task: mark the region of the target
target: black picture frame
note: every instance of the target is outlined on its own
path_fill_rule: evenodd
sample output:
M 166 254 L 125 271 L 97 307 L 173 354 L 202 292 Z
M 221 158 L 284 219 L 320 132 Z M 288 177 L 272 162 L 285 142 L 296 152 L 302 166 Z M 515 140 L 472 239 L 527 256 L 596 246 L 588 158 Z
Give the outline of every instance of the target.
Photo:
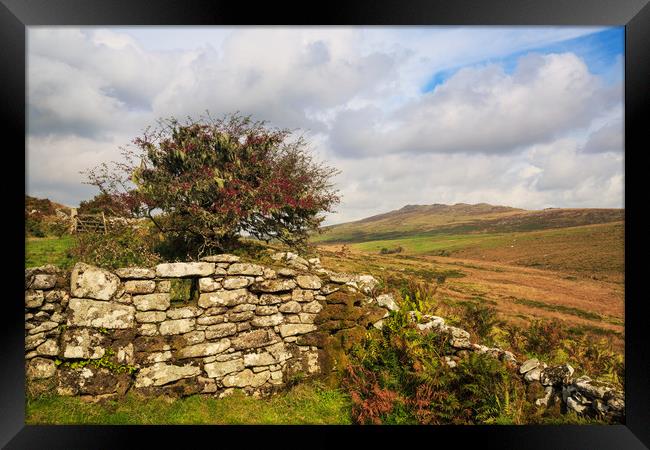
M 402 445 L 454 445 L 472 443 L 478 448 L 611 449 L 650 447 L 650 346 L 646 345 L 643 285 L 647 258 L 647 241 L 642 221 L 644 187 L 642 183 L 646 149 L 643 117 L 647 116 L 650 103 L 650 7 L 647 0 L 520 0 L 453 0 L 437 1 L 425 0 L 330 2 L 319 4 L 278 4 L 271 2 L 255 5 L 246 2 L 147 0 L 0 0 L 0 54 L 2 58 L 2 82 L 0 86 L 4 156 L 6 162 L 12 152 L 20 157 L 5 166 L 2 190 L 6 197 L 5 207 L 18 217 L 24 204 L 24 197 L 16 188 L 25 159 L 16 150 L 26 145 L 25 48 L 26 27 L 40 25 L 267 25 L 513 25 L 625 25 L 625 31 L 625 300 L 626 421 L 624 425 L 600 426 L 350 427 L 198 427 L 26 426 L 24 422 L 25 402 L 23 309 L 19 287 L 24 267 L 19 265 L 24 248 L 18 239 L 4 238 L 16 249 L 3 273 L 7 286 L 11 286 L 4 299 L 1 424 L 0 444 L 8 448 L 129 448 L 144 438 L 147 446 L 179 439 L 193 448 L 201 438 L 216 445 L 226 445 L 230 437 L 245 447 L 252 443 L 317 446 L 349 443 L 349 438 L 360 437 L 364 446 L 372 445 L 366 438 L 381 441 L 395 436 Z M 8 236 L 24 234 L 24 222 L 9 220 L 4 225 Z M 296 431 L 305 435 L 295 441 L 288 433 Z M 7 143 L 9 137 L 17 141 L 12 147 Z

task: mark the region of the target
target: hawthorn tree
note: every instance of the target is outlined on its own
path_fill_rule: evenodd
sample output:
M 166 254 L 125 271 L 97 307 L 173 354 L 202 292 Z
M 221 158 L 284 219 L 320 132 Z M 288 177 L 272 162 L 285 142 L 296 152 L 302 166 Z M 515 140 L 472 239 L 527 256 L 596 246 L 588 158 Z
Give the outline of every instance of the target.
M 157 127 L 151 127 L 132 141 L 133 145 L 123 150 L 124 161 L 101 165 L 87 172 L 89 183 L 98 187 L 102 194 L 109 196 L 133 216 L 150 218 L 159 230 L 172 239 L 183 242 L 188 255 L 197 256 L 214 251 L 232 249 L 243 232 L 265 241 L 276 239 L 293 247 L 303 245 L 311 232 L 318 230 L 325 212 L 330 212 L 339 199 L 330 180 L 337 170 L 314 161 L 308 150 L 308 144 L 302 135 L 296 135 L 288 129 L 269 128 L 265 122 L 252 120 L 250 116 L 234 114 L 215 120 L 208 115 L 198 120 L 187 119 L 184 123 L 174 118 L 159 120 Z

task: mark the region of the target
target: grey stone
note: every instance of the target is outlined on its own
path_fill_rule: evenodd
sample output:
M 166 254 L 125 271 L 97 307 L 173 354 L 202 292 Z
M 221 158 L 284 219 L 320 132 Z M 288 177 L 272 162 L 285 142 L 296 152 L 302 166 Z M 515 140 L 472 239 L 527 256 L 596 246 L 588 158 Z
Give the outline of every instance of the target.
M 210 378 L 221 378 L 226 375 L 234 372 L 238 372 L 244 369 L 244 363 L 242 358 L 233 360 L 221 362 L 215 362 L 204 365 L 204 369 Z
M 74 329 L 66 329 L 61 339 L 63 351 L 62 355 L 64 358 L 79 359 L 98 359 L 104 356 L 105 350 L 109 343 L 109 339 L 98 331 L 87 328 L 78 328 Z
M 391 311 L 395 311 L 399 310 L 399 307 L 396 302 L 392 294 L 383 294 L 378 296 L 376 300 L 378 305 L 387 309 Z
M 25 339 L 25 350 L 27 351 L 35 349 L 35 348 L 41 344 L 46 341 L 45 333 L 38 333 L 40 334 L 35 334 L 26 336 Z
M 164 321 L 168 317 L 164 311 L 147 311 L 145 312 L 136 312 L 135 317 L 136 322 L 141 323 L 155 323 Z
M 147 323 L 140 325 L 137 329 L 138 334 L 144 336 L 153 336 L 158 334 L 158 328 L 156 324 L 150 323 Z
M 159 331 L 161 335 L 172 335 L 183 334 L 193 330 L 195 326 L 195 319 L 190 318 L 188 319 L 169 320 L 161 323 L 160 322 Z
M 266 352 L 260 353 L 253 353 L 244 355 L 244 364 L 246 367 L 257 366 L 265 366 L 277 363 L 276 359 L 271 354 Z
M 279 331 L 282 337 L 295 336 L 293 335 L 304 334 L 315 330 L 318 328 L 314 325 L 308 324 L 285 324 L 279 326 Z
M 248 292 L 246 289 L 235 289 L 237 290 L 225 291 L 220 291 L 209 293 L 205 293 L 201 294 L 198 301 L 198 305 L 203 308 L 207 308 L 215 306 L 233 306 L 244 303 L 257 303 L 257 297 Z
M 126 293 L 135 294 L 146 294 L 153 293 L 155 289 L 156 285 L 155 281 L 151 280 L 129 280 L 124 283 L 124 289 Z
M 133 297 L 133 303 L 135 307 L 138 311 L 147 311 L 154 310 L 163 311 L 167 310 L 170 306 L 170 295 L 167 293 L 154 293 L 156 294 L 137 295 Z
M 38 355 L 51 356 L 56 356 L 59 351 L 59 347 L 56 341 L 52 339 L 46 341 L 40 345 L 36 348 L 36 352 Z
M 255 314 L 264 316 L 265 315 L 269 315 L 274 314 L 278 312 L 278 307 L 273 305 L 271 306 L 257 306 L 255 310 Z
M 227 270 L 228 275 L 240 275 L 263 276 L 264 273 L 263 267 L 255 264 L 243 263 L 232 263 Z
M 319 277 L 311 275 L 301 275 L 296 277 L 296 281 L 299 287 L 306 289 L 321 289 L 322 283 Z
M 80 262 L 74 265 L 71 275 L 71 292 L 74 297 L 83 298 L 89 298 L 99 300 L 110 300 L 117 290 L 120 282 L 119 278 L 114 274 L 106 270 Z
M 41 323 L 41 324 L 34 328 L 29 331 L 29 334 L 37 334 L 49 331 L 54 329 L 58 327 L 60 325 L 56 322 L 50 321 L 46 321 Z
M 573 397 L 569 397 L 566 402 L 567 408 L 573 410 L 578 413 L 583 413 L 587 407 L 579 402 Z
M 225 337 L 234 335 L 237 331 L 237 325 L 234 323 L 223 323 L 219 324 L 213 325 L 207 327 L 205 331 L 206 337 L 207 339 L 211 339 Z
M 242 277 L 232 277 L 224 279 L 222 284 L 224 289 L 238 289 L 246 287 L 252 283 L 250 279 Z
M 191 306 L 186 306 L 188 307 L 171 308 L 167 310 L 167 316 L 171 319 L 179 319 L 196 317 L 200 315 L 203 311 L 197 307 Z
M 223 315 L 220 315 L 216 316 L 203 316 L 198 318 L 197 320 L 197 324 L 200 325 L 211 325 L 220 324 L 224 322 L 225 320 L 225 316 Z
M 131 267 L 124 268 L 120 268 L 115 270 L 117 276 L 123 279 L 153 279 L 155 276 L 155 270 L 149 268 Z
M 68 320 L 68 325 L 93 327 L 98 328 L 121 329 L 132 328 L 135 324 L 135 307 L 128 305 L 124 305 L 86 299 L 72 298 L 69 303 L 69 309 L 71 313 Z
M 177 353 L 177 358 L 181 359 L 215 355 L 221 353 L 230 348 L 231 344 L 230 339 L 226 338 L 216 342 L 207 342 L 182 348 Z
M 49 378 L 55 375 L 56 371 L 56 365 L 52 360 L 39 357 L 35 357 L 27 363 L 26 374 L 27 378 L 34 379 L 42 379 Z
M 573 373 L 574 369 L 568 364 L 564 364 L 559 366 L 547 368 L 542 370 L 540 378 L 541 383 L 546 386 L 549 385 L 557 385 L 568 384 Z
M 277 280 L 267 280 L 255 283 L 250 287 L 251 291 L 258 292 L 266 293 L 270 293 L 288 291 L 293 290 L 296 286 L 296 281 L 289 279 L 279 279 Z
M 276 342 L 278 339 L 273 331 L 266 329 L 259 329 L 257 330 L 241 333 L 231 340 L 232 345 L 235 350 L 240 350 L 265 346 Z
M 278 309 L 280 312 L 287 313 L 297 313 L 301 311 L 302 309 L 301 305 L 298 302 L 294 301 L 289 301 L 291 302 L 284 303 L 280 305 Z
M 524 377 L 525 381 L 530 382 L 536 381 L 540 381 L 541 369 L 539 368 L 535 368 L 526 372 L 525 371 Z
M 25 293 L 25 308 L 37 308 L 43 305 L 44 301 L 44 295 L 42 290 L 26 290 Z
M 200 292 L 213 292 L 222 287 L 220 282 L 217 281 L 212 278 L 206 277 L 204 278 L 200 278 L 199 281 L 199 288 Z
M 282 297 L 270 294 L 262 294 L 259 299 L 258 304 L 261 305 L 274 305 L 278 304 L 282 302 Z
M 287 268 L 281 268 L 277 271 L 278 275 L 279 275 L 283 277 L 293 277 L 297 274 L 295 270 Z
M 267 327 L 279 325 L 283 322 L 283 315 L 280 313 L 276 313 L 276 314 L 264 316 L 255 317 L 255 318 L 251 320 L 251 325 L 258 327 Z
M 162 363 L 158 363 L 144 368 L 139 371 L 135 381 L 135 387 L 138 388 L 153 386 L 160 386 L 185 378 L 189 378 L 200 375 L 201 371 L 199 367 L 191 365 L 179 366 Z
M 302 305 L 302 311 L 306 313 L 317 314 L 323 309 L 323 307 L 320 302 L 317 301 L 313 301 Z
M 156 276 L 161 277 L 176 278 L 183 277 L 198 276 L 205 277 L 214 274 L 215 270 L 215 266 L 214 263 L 208 262 L 181 262 L 177 263 L 167 263 L 156 265 Z
M 614 387 L 604 383 L 600 382 L 591 380 L 588 376 L 583 376 L 576 379 L 573 384 L 578 391 L 591 397 L 602 399 Z
M 57 276 L 54 274 L 36 274 L 34 277 L 32 282 L 30 286 L 31 289 L 46 290 L 55 287 L 56 283 Z
M 531 358 L 533 359 L 529 359 L 523 363 L 522 364 L 519 369 L 520 374 L 524 374 L 527 372 L 537 368 L 539 365 L 539 360 L 536 358 Z
M 260 386 L 270 378 L 270 371 L 259 372 L 261 373 L 255 373 L 249 369 L 246 369 L 234 375 L 228 375 L 223 378 L 222 382 L 225 387 L 245 387 L 249 386 L 256 387 Z

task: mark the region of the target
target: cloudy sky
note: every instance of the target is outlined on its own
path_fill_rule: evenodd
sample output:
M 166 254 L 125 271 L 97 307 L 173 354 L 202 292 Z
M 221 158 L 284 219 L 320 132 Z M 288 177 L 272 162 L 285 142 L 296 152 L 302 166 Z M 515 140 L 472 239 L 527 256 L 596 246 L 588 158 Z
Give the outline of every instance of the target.
M 328 224 L 351 221 L 411 204 L 488 203 L 534 209 L 550 207 L 624 207 L 623 122 L 624 28 L 560 27 L 144 27 L 114 28 L 28 27 L 28 115 L 26 193 L 47 198 L 73 206 L 97 193 L 79 172 L 106 161 L 119 159 L 120 149 L 160 117 L 198 117 L 208 109 L 213 116 L 239 111 L 279 127 L 304 130 L 318 159 L 342 170 L 335 180 L 343 201 L 327 219 Z

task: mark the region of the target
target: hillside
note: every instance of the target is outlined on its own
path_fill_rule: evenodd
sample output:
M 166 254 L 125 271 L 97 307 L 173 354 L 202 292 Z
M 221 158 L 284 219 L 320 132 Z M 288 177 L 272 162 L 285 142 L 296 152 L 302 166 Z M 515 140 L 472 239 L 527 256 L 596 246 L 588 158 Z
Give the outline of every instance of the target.
M 473 205 L 460 203 L 453 205 L 408 205 L 400 209 L 352 222 L 323 227 L 322 234 L 314 236 L 312 240 L 317 243 L 349 243 L 387 240 L 418 236 L 449 234 L 500 233 L 513 232 L 522 232 L 617 222 L 624 221 L 624 209 L 564 209 L 556 208 L 540 210 L 527 210 L 501 206 L 494 206 L 484 203 Z

